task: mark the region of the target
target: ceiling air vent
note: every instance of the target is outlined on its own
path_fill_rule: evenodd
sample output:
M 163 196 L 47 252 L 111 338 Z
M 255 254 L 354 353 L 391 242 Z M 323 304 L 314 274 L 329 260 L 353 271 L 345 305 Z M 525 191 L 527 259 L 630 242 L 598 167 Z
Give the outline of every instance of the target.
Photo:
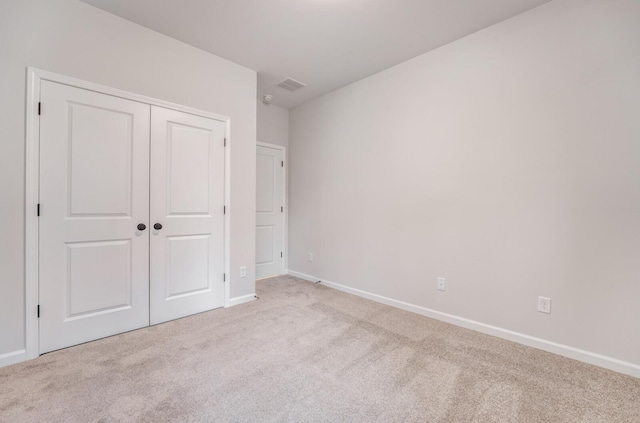
M 290 91 L 296 91 L 296 90 L 301 88 L 306 87 L 306 84 L 300 82 L 289 77 L 277 85 Z

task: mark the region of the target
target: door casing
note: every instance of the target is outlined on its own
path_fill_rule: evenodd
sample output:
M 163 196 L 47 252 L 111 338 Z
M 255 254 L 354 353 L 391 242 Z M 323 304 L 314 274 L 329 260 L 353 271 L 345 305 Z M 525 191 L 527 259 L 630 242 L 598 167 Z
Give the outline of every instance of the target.
M 224 197 L 227 212 L 224 216 L 224 267 L 226 276 L 230 275 L 230 238 L 231 192 L 230 173 L 231 155 L 230 118 L 225 116 L 153 98 L 59 74 L 34 68 L 27 67 L 26 128 L 25 165 L 25 344 L 26 360 L 39 357 L 39 324 L 38 320 L 39 288 L 39 225 L 38 214 L 39 194 L 40 131 L 39 112 L 46 113 L 46 105 L 39 106 L 41 82 L 46 80 L 113 96 L 213 119 L 224 122 L 226 126 L 225 134 L 226 144 L 224 161 L 225 165 Z M 225 307 L 229 307 L 230 293 L 230 277 L 227 277 L 225 285 Z

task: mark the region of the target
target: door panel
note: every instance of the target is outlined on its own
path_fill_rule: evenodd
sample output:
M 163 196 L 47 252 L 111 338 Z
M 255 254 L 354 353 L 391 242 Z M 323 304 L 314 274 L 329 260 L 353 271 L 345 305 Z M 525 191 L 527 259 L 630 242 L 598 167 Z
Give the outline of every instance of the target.
M 256 201 L 256 278 L 262 278 L 283 274 L 283 243 L 284 225 L 283 220 L 284 198 L 284 187 L 283 154 L 282 150 L 262 146 L 258 146 L 256 161 L 257 188 Z
M 87 316 L 92 313 L 129 307 L 131 306 L 131 273 L 132 263 L 131 244 L 130 240 L 67 243 L 68 293 L 68 306 L 67 315 L 71 318 L 82 316 Z
M 110 110 L 93 105 L 68 102 L 68 111 L 70 128 L 69 153 L 70 212 L 70 216 L 131 216 L 131 202 L 132 146 L 132 138 L 133 115 L 119 110 Z
M 256 159 L 256 171 L 258 176 L 256 183 L 257 190 L 256 201 L 256 211 L 259 213 L 274 213 L 275 201 L 275 197 L 274 187 L 276 177 L 275 173 L 276 163 L 278 150 L 270 149 L 261 146 L 257 146 L 258 151 Z
M 212 287 L 211 280 L 209 273 L 210 245 L 213 238 L 209 235 L 195 235 L 193 236 L 175 236 L 167 237 L 167 266 L 168 272 L 166 280 L 167 284 L 167 299 L 172 299 L 181 296 L 210 291 Z
M 210 128 L 200 128 L 187 126 L 177 122 L 167 122 L 167 172 L 168 184 L 166 193 L 169 204 L 168 211 L 170 216 L 195 215 L 209 216 L 212 211 L 209 207 L 214 206 L 210 201 L 211 185 L 211 176 L 216 176 L 215 169 L 210 168 L 217 165 L 211 162 L 212 156 L 209 151 L 212 147 L 211 132 Z M 213 170 L 214 174 L 210 175 Z
M 161 229 L 151 231 L 150 294 L 151 313 L 150 319 L 153 324 L 224 306 L 224 213 L 224 141 L 226 126 L 224 122 L 158 107 L 152 106 L 151 143 L 151 225 L 158 223 L 162 225 Z
M 149 126 L 150 106 L 132 101 L 47 81 L 41 83 L 41 98 L 43 113 L 40 119 L 40 201 L 41 205 L 40 228 L 40 353 L 46 352 L 145 326 L 149 324 L 148 284 L 149 231 L 137 231 L 138 223 L 148 224 L 149 208 Z
M 275 259 L 274 254 L 275 237 L 274 232 L 275 225 L 256 226 L 256 264 L 261 265 L 267 263 L 273 263 Z

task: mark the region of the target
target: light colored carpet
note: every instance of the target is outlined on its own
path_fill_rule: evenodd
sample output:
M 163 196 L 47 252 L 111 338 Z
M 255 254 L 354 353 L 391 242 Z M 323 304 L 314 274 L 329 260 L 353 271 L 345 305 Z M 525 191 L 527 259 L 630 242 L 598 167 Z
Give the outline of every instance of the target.
M 640 380 L 409 313 L 291 277 L 281 277 L 257 282 L 260 300 L 228 309 L 222 309 L 47 354 L 35 360 L 0 369 L 0 422 L 101 422 L 124 421 L 157 422 L 607 422 L 640 422 Z

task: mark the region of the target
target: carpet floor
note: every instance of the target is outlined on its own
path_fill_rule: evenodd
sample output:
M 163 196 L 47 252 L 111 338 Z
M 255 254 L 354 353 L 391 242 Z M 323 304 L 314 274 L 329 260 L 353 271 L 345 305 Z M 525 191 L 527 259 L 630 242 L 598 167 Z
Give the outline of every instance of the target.
M 359 298 L 327 287 L 284 276 L 257 282 L 259 300 L 227 309 L 221 309 L 50 353 L 30 361 L 0 369 L 0 422 L 410 422 L 640 422 L 640 380 Z

